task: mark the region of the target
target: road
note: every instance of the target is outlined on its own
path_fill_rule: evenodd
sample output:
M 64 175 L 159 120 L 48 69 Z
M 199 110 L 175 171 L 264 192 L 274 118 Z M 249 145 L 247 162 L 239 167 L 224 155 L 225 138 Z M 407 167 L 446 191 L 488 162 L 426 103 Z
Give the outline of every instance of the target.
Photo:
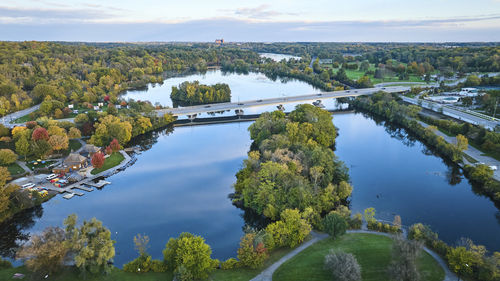
M 375 88 L 370 88 L 350 90 L 327 92 L 323 92 L 318 94 L 314 94 L 275 98 L 237 102 L 223 103 L 204 105 L 175 108 L 170 108 L 157 110 L 157 115 L 162 116 L 167 113 L 171 113 L 175 116 L 192 115 L 208 112 L 214 112 L 239 109 L 258 106 L 271 105 L 319 100 L 332 98 L 351 97 L 366 95 L 370 95 L 382 90 L 391 93 L 395 93 L 404 92 L 410 90 L 410 87 L 402 86 L 393 86 L 395 87 Z
M 464 110 L 426 100 L 421 100 L 413 98 L 406 97 L 402 97 L 403 101 L 413 104 L 418 105 L 422 107 L 454 118 L 475 125 L 479 125 L 493 131 L 496 127 L 500 125 L 500 120 L 486 115 L 471 111 Z
M 7 127 L 11 128 L 16 126 L 23 125 L 25 124 L 23 123 L 15 124 L 11 124 L 10 122 L 28 114 L 32 113 L 40 108 L 40 104 L 29 108 L 19 111 L 9 114 L 5 116 L 0 119 L 0 123 Z

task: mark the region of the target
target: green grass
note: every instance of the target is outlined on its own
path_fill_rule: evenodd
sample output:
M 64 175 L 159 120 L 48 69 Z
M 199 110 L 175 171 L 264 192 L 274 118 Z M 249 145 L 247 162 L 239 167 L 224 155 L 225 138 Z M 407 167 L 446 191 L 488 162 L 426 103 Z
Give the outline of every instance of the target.
M 16 175 L 21 174 L 25 172 L 25 170 L 16 163 L 15 162 L 6 167 L 8 168 L 8 170 L 11 175 Z
M 100 173 L 118 165 L 124 160 L 124 156 L 120 153 L 118 152 L 114 152 L 107 158 L 106 159 L 102 167 L 98 169 L 93 169 L 90 173 L 94 175 Z
M 386 270 L 391 260 L 391 252 L 392 240 L 388 237 L 372 234 L 347 234 L 336 240 L 333 240 L 328 238 L 312 245 L 279 267 L 273 276 L 273 280 L 278 281 L 285 281 L 302 280 L 315 281 L 332 280 L 331 274 L 323 267 L 325 255 L 329 253 L 330 249 L 340 250 L 354 254 L 360 265 L 362 270 L 362 278 L 364 281 L 371 280 L 375 281 L 384 280 L 389 280 Z M 418 264 L 421 275 L 421 280 L 436 281 L 441 281 L 444 277 L 444 271 L 432 257 L 423 251 L 418 261 Z
M 378 78 L 374 78 L 374 75 L 368 75 L 373 84 L 375 84 L 387 82 L 421 82 L 425 83 L 426 82 L 420 78 L 422 77 L 415 75 L 409 75 L 409 78 L 405 80 L 399 80 L 399 77 L 396 76 L 386 77 L 382 79 Z M 353 80 L 357 80 L 363 76 L 365 75 L 366 71 L 362 71 L 358 69 L 357 70 L 345 69 L 345 70 L 347 77 Z M 369 70 L 374 71 L 375 71 L 376 68 L 374 64 L 370 64 Z M 336 73 L 340 68 L 335 68 L 332 70 Z
M 32 170 L 36 168 L 44 168 L 56 162 L 57 161 L 45 160 L 45 163 L 37 162 L 39 164 L 35 165 L 31 162 L 27 162 L 26 165 L 26 166 Z

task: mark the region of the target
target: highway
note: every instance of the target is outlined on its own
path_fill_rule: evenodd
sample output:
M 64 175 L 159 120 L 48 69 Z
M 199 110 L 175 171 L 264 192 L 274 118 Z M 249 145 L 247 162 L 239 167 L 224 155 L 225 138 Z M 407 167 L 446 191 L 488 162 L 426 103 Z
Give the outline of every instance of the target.
M 383 91 L 391 93 L 397 93 L 409 91 L 411 87 L 403 86 L 395 86 L 393 87 L 373 88 L 357 89 L 340 91 L 324 92 L 313 94 L 294 96 L 245 101 L 237 102 L 221 103 L 205 105 L 192 106 L 186 107 L 161 109 L 157 110 L 157 115 L 162 116 L 167 113 L 170 113 L 176 116 L 194 115 L 202 113 L 241 109 L 250 107 L 270 105 L 275 105 L 289 103 L 312 101 L 332 98 L 351 97 L 366 95 L 370 95 L 380 91 Z

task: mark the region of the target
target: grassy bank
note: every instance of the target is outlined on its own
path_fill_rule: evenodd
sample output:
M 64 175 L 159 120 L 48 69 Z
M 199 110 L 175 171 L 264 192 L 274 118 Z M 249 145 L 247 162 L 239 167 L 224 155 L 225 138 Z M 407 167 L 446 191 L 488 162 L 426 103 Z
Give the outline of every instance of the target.
M 123 155 L 119 152 L 115 152 L 110 155 L 110 156 L 106 158 L 104 163 L 102 167 L 98 169 L 93 169 L 90 173 L 94 175 L 100 173 L 118 165 L 125 159 Z
M 279 267 L 273 276 L 273 280 L 280 281 L 306 280 L 315 281 L 332 280 L 331 273 L 324 269 L 324 257 L 328 254 L 331 249 L 343 251 L 354 254 L 361 267 L 363 280 L 389 280 L 386 270 L 391 260 L 392 240 L 390 238 L 373 234 L 347 234 L 336 240 L 328 238 L 312 245 Z M 422 251 L 422 254 L 418 261 L 418 264 L 421 276 L 421 280 L 436 281 L 444 280 L 444 271 L 434 259 L 428 254 Z

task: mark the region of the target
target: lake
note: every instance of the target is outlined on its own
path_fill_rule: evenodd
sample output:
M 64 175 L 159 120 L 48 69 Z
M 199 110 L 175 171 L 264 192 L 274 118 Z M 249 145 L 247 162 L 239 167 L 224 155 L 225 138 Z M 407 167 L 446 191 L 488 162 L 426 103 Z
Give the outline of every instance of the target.
M 251 122 L 243 122 L 167 129 L 144 136 L 133 141 L 144 148 L 134 165 L 108 179 L 113 184 L 67 201 L 59 195 L 36 210 L 22 213 L 12 221 L 0 227 L 1 242 L 0 251 L 5 256 L 22 233 L 36 233 L 48 226 L 62 226 L 62 222 L 69 214 L 76 213 L 81 220 L 95 217 L 111 230 L 113 239 L 117 241 L 115 263 L 119 267 L 136 257 L 133 245 L 133 236 L 139 233 L 148 235 L 151 239 L 149 252 L 156 258 L 161 258 L 164 247 L 170 237 L 176 237 L 182 232 L 190 232 L 204 237 L 213 250 L 213 257 L 223 260 L 235 256 L 245 223 L 244 212 L 232 205 L 228 196 L 236 179 L 235 174 L 241 167 L 251 144 L 247 129 Z M 394 215 L 399 213 L 405 226 L 419 221 L 430 225 L 449 244 L 463 236 L 472 238 L 477 243 L 486 245 L 491 250 L 500 250 L 500 213 L 489 199 L 474 193 L 471 186 L 455 167 L 449 165 L 426 149 L 423 144 L 407 135 L 405 131 L 376 121 L 359 113 L 334 114 L 334 124 L 339 130 L 335 152 L 348 166 L 354 190 L 349 204 L 354 213 L 369 207 L 376 207 L 377 218 L 392 221 Z M 271 81 L 259 74 L 222 74 L 219 70 L 202 75 L 189 76 L 184 79 L 199 77 L 214 82 L 225 82 L 241 86 L 232 88 L 233 94 L 241 98 L 250 96 L 269 97 L 277 93 L 302 94 L 317 90 L 300 81 Z M 164 93 L 157 86 L 144 93 L 141 99 L 169 100 L 169 87 L 162 86 Z M 336 100 L 331 99 L 323 102 L 327 108 L 337 108 Z M 183 78 L 174 78 L 166 80 L 164 85 L 181 83 Z M 258 113 L 275 107 L 257 107 L 248 110 Z M 135 91 L 126 95 L 139 99 L 139 92 Z M 286 104 L 285 108 L 290 111 L 295 104 Z

